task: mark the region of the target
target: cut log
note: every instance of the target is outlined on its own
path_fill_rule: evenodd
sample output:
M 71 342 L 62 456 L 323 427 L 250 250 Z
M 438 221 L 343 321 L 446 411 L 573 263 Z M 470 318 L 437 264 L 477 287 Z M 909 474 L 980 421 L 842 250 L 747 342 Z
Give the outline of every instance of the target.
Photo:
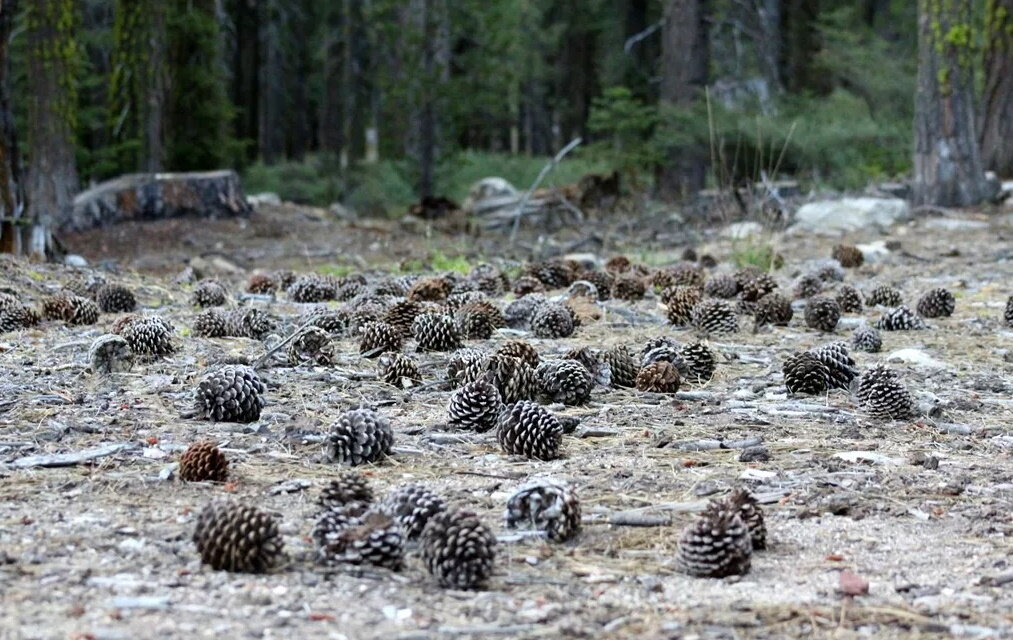
M 58 232 L 81 231 L 110 225 L 125 221 L 162 219 L 189 216 L 205 218 L 218 218 L 247 216 L 253 211 L 243 194 L 238 175 L 230 170 L 188 173 L 128 174 L 100 184 L 75 196 L 72 216 L 61 224 Z

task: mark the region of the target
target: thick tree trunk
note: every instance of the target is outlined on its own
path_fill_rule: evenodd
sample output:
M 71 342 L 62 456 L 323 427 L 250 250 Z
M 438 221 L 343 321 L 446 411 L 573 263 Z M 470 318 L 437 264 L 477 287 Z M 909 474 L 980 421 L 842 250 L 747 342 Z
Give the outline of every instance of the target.
M 984 68 L 985 84 L 983 92 L 980 140 L 983 166 L 1003 177 L 1013 177 L 1013 0 L 987 0 L 986 5 Z
M 990 195 L 979 152 L 973 96 L 973 71 L 971 67 L 973 40 L 972 35 L 973 25 L 972 0 L 919 0 L 919 61 L 915 108 L 914 199 L 917 203 L 939 206 L 968 206 L 978 204 Z
M 0 253 L 19 253 L 23 251 L 22 227 L 18 224 L 23 218 L 23 199 L 17 140 L 11 108 L 9 92 L 9 63 L 8 58 L 10 37 L 18 7 L 16 0 L 5 0 L 0 3 Z
M 29 251 L 37 255 L 46 255 L 52 247 L 51 231 L 69 215 L 73 197 L 78 185 L 74 145 L 74 132 L 76 117 L 76 75 L 80 61 L 74 35 L 76 21 L 74 0 L 35 0 L 26 6 L 27 38 L 29 55 L 28 94 L 29 113 L 33 115 L 27 122 L 29 168 L 27 173 L 26 194 L 30 217 L 34 223 Z
M 709 44 L 706 0 L 669 0 L 666 10 L 662 42 L 662 60 L 660 98 L 662 104 L 679 108 L 690 108 L 700 101 L 709 76 Z M 674 199 L 702 189 L 705 183 L 709 155 L 706 146 L 691 143 L 678 147 L 670 148 L 667 153 L 667 162 L 657 170 L 656 183 L 659 196 L 665 199 Z

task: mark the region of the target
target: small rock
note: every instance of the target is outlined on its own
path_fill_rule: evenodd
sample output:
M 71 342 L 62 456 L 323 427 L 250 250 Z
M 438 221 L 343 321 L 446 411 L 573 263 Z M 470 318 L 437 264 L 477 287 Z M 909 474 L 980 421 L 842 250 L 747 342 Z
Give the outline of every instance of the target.
M 330 205 L 328 209 L 331 216 L 340 221 L 354 221 L 358 219 L 358 217 L 355 211 L 339 203 L 335 202 Z
M 762 225 L 753 221 L 746 221 L 731 224 L 724 228 L 720 236 L 734 240 L 738 240 L 747 239 L 754 236 L 760 235 L 763 231 Z
M 765 462 L 770 460 L 770 453 L 766 446 L 756 446 L 744 449 L 740 454 L 739 459 L 740 462 Z
M 75 254 L 68 254 L 64 259 L 64 263 L 68 266 L 73 267 L 77 267 L 79 268 L 88 266 L 88 261 L 83 257 L 79 255 Z
M 850 596 L 858 596 L 868 594 L 870 585 L 868 581 L 848 570 L 841 571 L 839 582 L 839 590 L 842 594 Z
M 930 369 L 941 369 L 947 366 L 945 362 L 938 360 L 921 350 L 912 348 L 905 348 L 893 352 L 888 355 L 886 360 L 900 362 Z

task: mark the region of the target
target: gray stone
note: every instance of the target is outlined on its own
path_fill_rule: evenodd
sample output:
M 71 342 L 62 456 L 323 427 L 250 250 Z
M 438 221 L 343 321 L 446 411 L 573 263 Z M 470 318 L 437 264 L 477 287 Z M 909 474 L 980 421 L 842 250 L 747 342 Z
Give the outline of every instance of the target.
M 727 238 L 735 240 L 745 239 L 759 235 L 763 232 L 763 228 L 761 224 L 753 221 L 746 221 L 730 224 L 721 231 L 721 236 Z
M 281 200 L 278 194 L 271 192 L 263 192 L 247 196 L 247 201 L 251 206 L 256 207 L 264 205 L 281 205 Z
M 64 257 L 64 261 L 65 265 L 72 267 L 77 267 L 79 268 L 88 266 L 88 261 L 83 257 L 79 255 L 75 254 L 70 254 Z
M 910 218 L 910 208 L 906 201 L 896 198 L 884 198 L 861 197 L 814 202 L 802 206 L 795 214 L 795 223 L 792 227 L 792 232 L 812 232 L 833 235 L 856 230 L 888 230 L 892 225 Z

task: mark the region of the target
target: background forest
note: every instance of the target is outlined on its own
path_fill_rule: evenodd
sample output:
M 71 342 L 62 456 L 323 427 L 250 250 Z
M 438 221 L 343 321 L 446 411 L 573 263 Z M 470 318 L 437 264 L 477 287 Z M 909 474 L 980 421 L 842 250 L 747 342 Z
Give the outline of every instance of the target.
M 758 178 L 762 172 L 792 175 L 806 186 L 859 189 L 870 181 L 901 177 L 911 172 L 919 3 L 908 0 L 709 0 L 170 0 L 21 0 L 9 43 L 9 94 L 24 167 L 42 139 L 70 142 L 63 166 L 67 193 L 125 172 L 200 170 L 233 166 L 242 172 L 247 192 L 272 191 L 291 201 L 324 205 L 339 200 L 364 213 L 399 211 L 422 195 L 443 194 L 459 200 L 476 179 L 498 174 L 519 185 L 527 185 L 550 155 L 578 135 L 585 141 L 549 181 L 569 182 L 585 172 L 621 169 L 630 183 L 670 199 L 704 186 Z M 1003 1 L 960 2 L 972 12 L 975 26 L 965 50 L 982 56 L 989 17 L 1002 9 Z M 1007 154 L 989 163 L 1004 174 L 1013 164 Z M 987 84 L 986 66 L 976 65 L 974 81 L 980 89 Z

